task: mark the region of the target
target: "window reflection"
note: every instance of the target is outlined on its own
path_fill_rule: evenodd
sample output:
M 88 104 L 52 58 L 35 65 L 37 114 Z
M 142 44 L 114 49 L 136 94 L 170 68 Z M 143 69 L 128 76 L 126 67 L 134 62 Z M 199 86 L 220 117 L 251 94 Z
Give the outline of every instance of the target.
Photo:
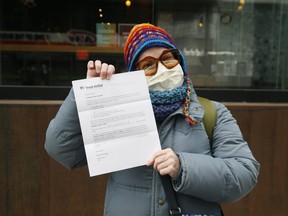
M 116 66 L 118 73 L 126 70 L 122 55 L 122 47 L 128 32 L 135 23 L 147 22 L 154 23 L 164 28 L 171 33 L 179 47 L 186 57 L 189 74 L 195 87 L 208 88 L 240 88 L 263 89 L 288 89 L 287 63 L 288 36 L 288 1 L 277 0 L 273 1 L 259 0 L 248 1 L 242 0 L 217 1 L 209 0 L 194 1 L 184 0 L 154 0 L 132 1 L 129 7 L 125 6 L 125 1 L 107 0 L 99 0 L 95 1 L 85 0 L 42 1 L 38 0 L 2 0 L 0 4 L 0 84 L 7 85 L 70 86 L 73 79 L 85 78 L 86 62 L 90 59 L 100 59 Z

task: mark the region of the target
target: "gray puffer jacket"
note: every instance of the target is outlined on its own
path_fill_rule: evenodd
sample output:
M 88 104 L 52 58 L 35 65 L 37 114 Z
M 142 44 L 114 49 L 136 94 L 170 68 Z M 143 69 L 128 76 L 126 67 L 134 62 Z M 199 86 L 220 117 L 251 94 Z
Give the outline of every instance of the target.
M 221 215 L 221 210 L 218 203 L 227 203 L 236 201 L 248 194 L 257 182 L 260 166 L 253 156 L 235 120 L 227 108 L 222 103 L 214 102 L 217 110 L 217 121 L 214 129 L 211 149 L 204 125 L 200 122 L 195 126 L 191 127 L 186 123 L 181 108 L 168 117 L 158 128 L 162 148 L 172 148 L 179 156 L 182 168 L 181 174 L 173 184 L 182 212 L 192 214 Z M 169 209 L 159 174 L 150 167 L 146 166 L 139 167 L 116 172 L 109 175 L 106 193 L 104 211 L 106 216 L 125 216 L 129 215 L 146 216 L 169 216 Z M 72 89 L 62 105 L 55 118 L 50 123 L 46 135 L 45 148 L 49 155 L 69 169 L 85 165 L 87 164 L 76 106 L 74 94 Z M 189 112 L 201 120 L 204 114 L 204 109 L 198 102 L 195 92 L 193 92 Z

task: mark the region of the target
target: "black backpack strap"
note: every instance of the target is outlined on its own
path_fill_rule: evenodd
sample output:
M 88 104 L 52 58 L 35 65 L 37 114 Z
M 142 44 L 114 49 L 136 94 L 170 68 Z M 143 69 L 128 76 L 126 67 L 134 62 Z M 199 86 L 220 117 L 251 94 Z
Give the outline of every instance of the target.
M 171 179 L 169 175 L 163 175 L 165 176 L 160 175 L 163 186 L 166 196 L 169 207 L 169 211 L 170 215 L 175 216 L 181 216 L 181 209 L 178 204 L 176 198 L 175 192 L 172 185 Z

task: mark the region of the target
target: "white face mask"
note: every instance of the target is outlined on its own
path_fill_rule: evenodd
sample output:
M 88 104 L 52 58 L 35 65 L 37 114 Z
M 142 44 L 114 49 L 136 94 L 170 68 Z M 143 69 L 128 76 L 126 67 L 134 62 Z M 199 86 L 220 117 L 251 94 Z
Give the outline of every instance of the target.
M 168 69 L 159 62 L 158 65 L 158 69 L 156 74 L 152 76 L 146 76 L 146 80 L 149 88 L 149 90 L 159 91 L 163 91 L 167 90 L 174 89 L 181 86 L 183 84 L 184 78 L 184 74 L 182 68 L 180 64 L 177 64 L 174 68 L 170 69 Z

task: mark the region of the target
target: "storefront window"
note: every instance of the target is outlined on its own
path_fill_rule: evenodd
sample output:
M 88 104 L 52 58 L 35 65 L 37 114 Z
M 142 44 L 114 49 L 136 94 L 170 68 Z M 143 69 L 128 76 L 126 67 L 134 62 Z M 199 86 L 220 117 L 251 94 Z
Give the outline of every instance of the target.
M 117 72 L 122 72 L 126 70 L 123 58 L 123 42 L 125 35 L 135 23 L 146 22 L 152 22 L 152 1 L 132 1 L 130 6 L 125 1 L 107 0 L 99 0 L 95 1 L 87 0 L 5 0 L 0 1 L 0 85 L 45 86 L 71 86 L 71 80 L 83 78 L 86 76 L 86 65 L 88 60 L 92 59 L 94 60 L 99 59 L 105 62 L 115 65 Z
M 100 59 L 116 66 L 117 72 L 122 72 L 126 70 L 123 58 L 123 42 L 127 33 L 135 23 L 148 22 L 156 24 L 168 30 L 173 36 L 180 49 L 187 58 L 188 71 L 195 87 L 202 88 L 273 89 L 283 90 L 288 88 L 288 2 L 281 0 L 253 0 L 249 1 L 241 0 L 203 0 L 199 1 L 183 0 L 158 0 L 130 1 L 131 5 L 126 6 L 125 1 L 107 0 L 64 0 L 60 1 L 54 0 L 1 0 L 0 5 L 0 85 L 39 86 L 70 86 L 73 79 L 85 78 L 86 63 L 90 59 Z
M 217 2 L 213 1 L 192 1 L 195 3 L 188 3 L 188 1 L 182 1 L 182 5 L 175 1 L 172 5 L 164 4 L 164 0 L 156 1 L 158 10 L 157 16 L 158 24 L 171 32 L 180 48 L 187 58 L 187 62 L 189 74 L 193 81 L 194 86 L 203 87 L 233 88 L 272 89 L 288 89 L 288 69 L 287 65 L 288 55 L 288 5 L 287 1 L 268 1 L 222 0 Z

